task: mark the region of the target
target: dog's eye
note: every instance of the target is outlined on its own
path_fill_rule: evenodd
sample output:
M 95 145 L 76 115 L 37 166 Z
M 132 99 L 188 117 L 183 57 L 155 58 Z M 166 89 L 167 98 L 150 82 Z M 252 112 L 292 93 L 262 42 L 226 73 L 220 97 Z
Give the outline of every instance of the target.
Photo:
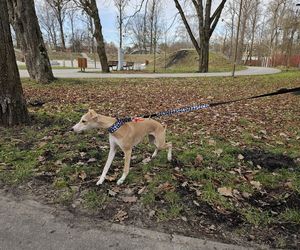
M 82 123 L 86 123 L 86 121 L 84 120 L 82 120 Z

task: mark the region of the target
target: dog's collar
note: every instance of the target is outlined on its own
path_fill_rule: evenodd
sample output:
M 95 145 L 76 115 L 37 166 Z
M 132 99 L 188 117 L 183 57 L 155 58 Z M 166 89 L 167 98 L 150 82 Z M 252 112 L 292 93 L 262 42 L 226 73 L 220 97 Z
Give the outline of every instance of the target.
M 122 126 L 126 123 L 129 122 L 139 122 L 144 121 L 144 119 L 140 117 L 136 117 L 130 118 L 132 117 L 125 117 L 127 118 L 123 118 L 121 119 L 117 118 L 117 120 L 112 126 L 108 128 L 108 132 L 110 133 L 114 133 L 115 132 Z
M 123 118 L 121 119 L 117 118 L 117 120 L 112 126 L 108 128 L 108 132 L 111 133 L 112 133 L 116 132 L 119 128 L 125 124 L 125 123 L 133 121 L 132 120 L 132 118 L 128 117 L 127 118 Z

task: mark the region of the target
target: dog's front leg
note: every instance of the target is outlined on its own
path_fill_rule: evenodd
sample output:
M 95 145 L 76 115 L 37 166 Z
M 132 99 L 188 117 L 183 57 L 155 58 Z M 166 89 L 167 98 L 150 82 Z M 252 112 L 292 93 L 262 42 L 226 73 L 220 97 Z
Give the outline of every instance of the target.
M 121 185 L 123 183 L 129 172 L 130 162 L 131 157 L 132 149 L 128 150 L 126 150 L 124 151 L 125 157 L 125 161 L 122 177 L 117 181 L 117 185 Z
M 116 145 L 114 143 L 110 143 L 110 149 L 107 161 L 105 165 L 102 173 L 100 178 L 96 184 L 97 185 L 101 185 L 104 181 L 107 173 L 115 156 L 116 152 Z

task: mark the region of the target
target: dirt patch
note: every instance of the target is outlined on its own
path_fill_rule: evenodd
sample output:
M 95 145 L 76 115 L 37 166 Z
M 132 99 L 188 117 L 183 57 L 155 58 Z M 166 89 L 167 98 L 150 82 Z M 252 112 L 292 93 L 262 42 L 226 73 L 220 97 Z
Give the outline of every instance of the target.
M 262 150 L 258 149 L 246 149 L 243 153 L 244 156 L 247 161 L 252 161 L 254 165 L 259 165 L 264 168 L 270 171 L 277 170 L 275 169 L 290 168 L 296 168 L 297 166 L 293 158 L 290 157 L 286 155 L 280 154 L 273 154 L 269 152 L 266 152 Z
M 277 196 L 280 192 L 279 191 L 275 189 L 273 190 L 269 190 L 265 192 L 255 192 L 248 200 L 248 201 L 252 206 L 257 207 L 263 210 L 264 211 L 269 211 L 275 213 L 280 213 L 286 210 L 287 209 L 300 209 L 300 194 L 294 192 L 290 193 L 286 193 L 284 197 Z
M 168 68 L 179 62 L 179 61 L 183 59 L 188 55 L 188 51 L 186 50 L 181 50 L 179 51 L 178 51 L 171 56 L 166 66 Z

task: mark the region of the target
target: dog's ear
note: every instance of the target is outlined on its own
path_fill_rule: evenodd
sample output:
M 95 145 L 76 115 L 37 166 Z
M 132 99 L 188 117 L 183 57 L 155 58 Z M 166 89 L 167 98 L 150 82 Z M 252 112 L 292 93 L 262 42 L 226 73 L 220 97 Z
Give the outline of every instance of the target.
M 93 118 L 97 116 L 97 114 L 93 109 L 89 109 L 89 111 L 88 111 L 92 118 Z

